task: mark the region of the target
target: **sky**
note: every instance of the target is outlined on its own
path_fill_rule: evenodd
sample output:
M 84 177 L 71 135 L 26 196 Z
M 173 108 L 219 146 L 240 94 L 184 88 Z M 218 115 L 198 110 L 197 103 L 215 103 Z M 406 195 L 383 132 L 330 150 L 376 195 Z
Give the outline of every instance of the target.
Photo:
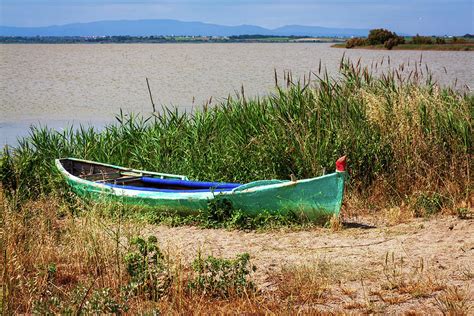
M 251 24 L 271 28 L 292 24 L 332 27 L 363 28 L 386 28 L 403 34 L 444 35 L 462 35 L 466 33 L 474 34 L 474 0 L 306 0 L 282 0 L 278 1 L 262 0 L 114 0 L 0 0 L 0 25 L 15 26 L 44 26 L 105 20 L 172 19 L 187 21 L 197 21 L 227 25 Z

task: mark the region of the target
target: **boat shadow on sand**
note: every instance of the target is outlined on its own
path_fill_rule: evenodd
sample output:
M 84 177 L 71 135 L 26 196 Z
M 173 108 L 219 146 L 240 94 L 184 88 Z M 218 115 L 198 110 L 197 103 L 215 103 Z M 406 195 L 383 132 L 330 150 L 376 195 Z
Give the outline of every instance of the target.
M 368 224 L 355 222 L 343 222 L 342 224 L 344 228 L 351 228 L 368 229 L 372 229 L 377 228 L 376 226 Z

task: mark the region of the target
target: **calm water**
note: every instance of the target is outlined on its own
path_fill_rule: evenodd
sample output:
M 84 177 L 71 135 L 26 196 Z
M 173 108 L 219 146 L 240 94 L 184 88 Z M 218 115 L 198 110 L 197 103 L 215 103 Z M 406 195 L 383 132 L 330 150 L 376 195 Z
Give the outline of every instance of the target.
M 413 65 L 421 60 L 423 69 L 426 62 L 440 84 L 474 87 L 474 52 L 388 51 L 332 49 L 329 44 L 163 44 L 89 45 L 0 45 L 0 147 L 6 143 L 14 144 L 17 137 L 27 134 L 29 125 L 41 123 L 59 129 L 71 124 L 81 123 L 100 126 L 113 120 L 113 116 L 120 110 L 147 113 L 152 112 L 145 77 L 149 78 L 155 103 L 178 106 L 183 110 L 191 110 L 201 105 L 212 96 L 212 103 L 223 99 L 243 85 L 247 96 L 263 95 L 272 91 L 274 83 L 274 68 L 281 74 L 285 71 L 292 71 L 294 78 L 318 70 L 320 59 L 330 74 L 336 74 L 339 62 L 344 53 L 353 60 L 361 59 L 363 63 L 368 65 L 385 60 L 379 71 L 388 67 L 388 56 L 392 67 L 404 63 Z

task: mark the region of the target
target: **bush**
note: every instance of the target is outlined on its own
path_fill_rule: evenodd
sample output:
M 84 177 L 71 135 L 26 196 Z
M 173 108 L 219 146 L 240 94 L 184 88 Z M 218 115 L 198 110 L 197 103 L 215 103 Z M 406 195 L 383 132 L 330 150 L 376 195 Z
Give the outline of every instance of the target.
M 220 227 L 227 221 L 232 218 L 234 210 L 232 204 L 228 199 L 224 199 L 216 198 L 208 202 L 208 207 L 207 212 L 202 212 L 200 215 L 200 219 L 203 224 L 204 228 L 216 228 Z
M 361 38 L 352 38 L 346 41 L 346 48 L 352 48 L 358 46 L 363 46 L 367 45 L 367 41 L 365 39 Z
M 412 43 L 415 44 L 433 44 L 433 41 L 431 37 L 421 36 L 418 34 L 412 38 Z
M 395 46 L 397 45 L 397 41 L 393 38 L 391 38 L 384 43 L 384 47 L 388 49 L 389 50 L 390 50 Z
M 384 29 L 374 29 L 369 32 L 369 34 L 368 38 L 366 42 L 370 45 L 378 45 L 383 44 L 385 48 L 389 49 L 390 50 L 395 46 L 406 43 L 404 37 L 399 36 L 394 32 Z
M 461 44 L 466 43 L 466 39 L 462 38 L 459 38 L 455 36 L 452 39 L 452 43 L 459 44 Z
M 368 38 L 367 40 L 369 45 L 374 45 L 385 44 L 388 40 L 393 39 L 395 40 L 396 45 L 401 44 L 401 42 L 405 40 L 401 37 L 400 37 L 394 32 L 384 29 L 371 29 L 369 33 Z
M 444 38 L 436 37 L 435 41 L 437 45 L 438 44 L 446 44 L 446 40 Z

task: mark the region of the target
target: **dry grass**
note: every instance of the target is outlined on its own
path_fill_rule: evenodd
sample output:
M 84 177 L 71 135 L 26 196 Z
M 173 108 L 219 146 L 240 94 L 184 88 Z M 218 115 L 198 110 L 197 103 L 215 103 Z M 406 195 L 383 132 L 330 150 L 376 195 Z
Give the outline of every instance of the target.
M 277 295 L 282 301 L 287 300 L 289 304 L 295 304 L 316 303 L 323 304 L 331 293 L 331 284 L 330 267 L 329 263 L 321 261 L 319 263 L 313 266 L 285 267 L 282 270 L 279 277 Z
M 430 274 L 429 270 L 425 271 L 426 268 L 423 260 L 418 261 L 415 266 L 410 266 L 407 258 L 401 257 L 397 258 L 394 253 L 387 253 L 386 256 L 383 271 L 386 281 L 382 286 L 382 290 L 394 290 L 401 294 L 407 294 L 414 298 L 427 297 L 436 292 L 446 289 L 446 285 L 442 283 L 439 275 Z
M 166 266 L 165 274 L 171 282 L 163 288 L 162 295 L 152 300 L 145 290 L 132 296 L 125 289 L 131 282 L 124 259 L 131 250 L 129 242 L 132 236 L 140 235 L 145 228 L 139 223 L 103 217 L 97 209 L 78 215 L 71 215 L 72 209 L 85 207 L 81 205 L 68 206 L 53 198 L 39 198 L 20 207 L 14 206 L 2 199 L 1 222 L 2 309 L 4 313 L 108 313 L 116 311 L 130 313 L 201 314 L 230 313 L 255 314 L 336 313 L 351 313 L 416 312 L 454 314 L 469 314 L 472 303 L 469 289 L 463 285 L 472 281 L 471 266 L 460 268 L 456 281 L 458 285 L 454 285 L 452 277 L 442 274 L 430 265 L 394 254 L 388 253 L 385 259 L 373 260 L 374 266 L 336 262 L 323 256 L 318 259 L 291 265 L 281 265 L 276 261 L 276 269 L 269 273 L 266 286 L 254 290 L 247 288 L 239 294 L 235 290 L 229 297 L 220 297 L 189 289 L 189 281 L 195 277 L 190 264 L 174 249 L 162 249 Z M 356 233 L 343 227 L 339 220 L 335 221 L 334 238 Z M 341 248 L 350 253 L 352 248 Z
M 450 100 L 443 95 L 438 87 L 428 90 L 423 90 L 412 87 L 405 89 L 397 89 L 385 94 L 386 99 L 380 98 L 380 91 L 376 90 L 367 91 L 361 88 L 360 92 L 361 98 L 367 106 L 367 120 L 379 129 L 383 135 L 387 135 L 387 140 L 391 145 L 394 155 L 400 163 L 397 167 L 396 180 L 392 182 L 397 184 L 389 193 L 407 194 L 407 183 L 416 183 L 424 195 L 427 192 L 439 192 L 442 186 L 445 196 L 459 196 L 461 187 L 467 188 L 470 180 L 467 175 L 469 166 L 463 163 L 469 163 L 471 156 L 466 152 L 464 156 L 450 155 L 439 155 L 443 150 L 443 144 L 439 141 L 444 135 L 435 135 L 433 127 L 440 119 L 439 114 L 443 108 L 451 110 L 453 115 L 458 115 L 468 122 L 470 120 L 468 108 L 468 102 L 461 102 L 459 108 L 455 109 L 449 105 Z M 455 184 L 458 180 L 463 178 L 466 182 L 461 186 Z M 385 105 L 388 99 L 393 106 L 389 108 Z M 416 198 L 416 191 L 412 192 Z M 454 168 L 445 168 L 452 165 Z
M 468 315 L 473 308 L 473 298 L 468 296 L 468 290 L 464 289 L 454 286 L 449 286 L 447 290 L 437 297 L 436 301 L 441 312 L 445 315 Z
M 124 240 L 139 229 L 134 225 L 112 222 L 89 215 L 79 218 L 72 216 L 56 199 L 40 199 L 32 201 L 18 208 L 13 207 L 2 199 L 2 263 L 3 307 L 12 312 L 19 313 L 32 313 L 35 303 L 40 303 L 57 296 L 65 301 L 75 301 L 72 292 L 80 285 L 100 289 L 104 288 L 117 289 L 121 282 L 123 271 L 121 254 Z M 80 303 L 74 307 L 79 309 Z
M 329 225 L 331 229 L 331 231 L 335 232 L 340 231 L 343 227 L 343 223 L 340 216 L 334 215 L 330 218 L 329 223 Z

